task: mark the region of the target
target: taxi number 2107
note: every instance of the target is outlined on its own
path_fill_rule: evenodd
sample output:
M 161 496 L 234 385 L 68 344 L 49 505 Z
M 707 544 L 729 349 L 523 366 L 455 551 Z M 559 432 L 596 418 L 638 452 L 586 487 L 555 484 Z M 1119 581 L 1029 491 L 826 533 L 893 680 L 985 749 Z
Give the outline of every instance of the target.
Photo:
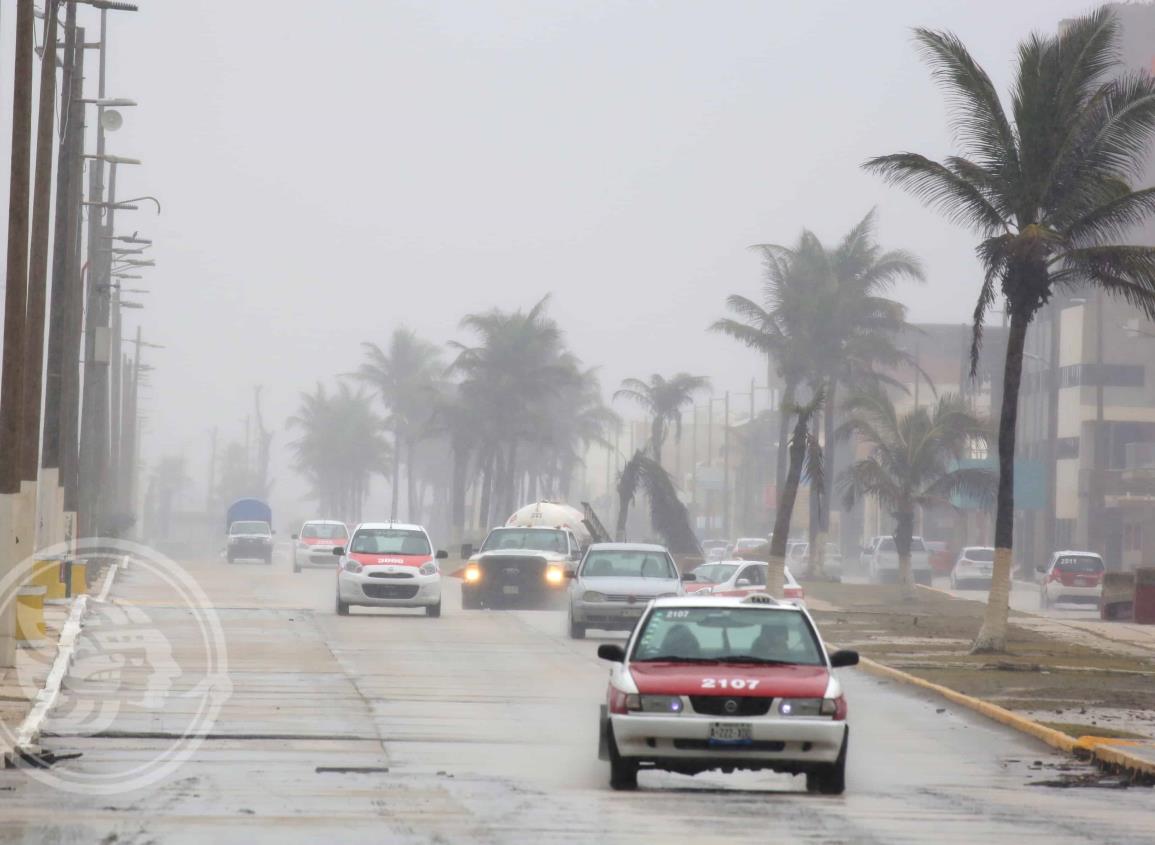
M 755 690 L 758 686 L 761 680 L 753 679 L 702 678 L 701 683 L 701 689 L 721 689 L 744 690 Z

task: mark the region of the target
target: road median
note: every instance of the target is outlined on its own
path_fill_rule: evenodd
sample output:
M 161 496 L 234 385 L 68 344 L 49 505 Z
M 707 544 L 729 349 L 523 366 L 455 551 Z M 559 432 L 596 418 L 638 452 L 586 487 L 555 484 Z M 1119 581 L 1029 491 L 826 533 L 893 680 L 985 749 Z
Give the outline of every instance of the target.
M 920 590 L 912 602 L 900 602 L 894 586 L 808 583 L 808 595 L 820 609 L 812 612 L 828 640 L 860 651 L 866 672 L 926 690 L 1037 739 L 1058 750 L 1094 759 L 1144 782 L 1155 780 L 1155 654 L 1126 654 L 1031 629 L 1030 623 L 1038 617 L 1012 612 L 1006 655 L 971 655 L 968 648 L 981 623 L 985 605 L 937 591 Z

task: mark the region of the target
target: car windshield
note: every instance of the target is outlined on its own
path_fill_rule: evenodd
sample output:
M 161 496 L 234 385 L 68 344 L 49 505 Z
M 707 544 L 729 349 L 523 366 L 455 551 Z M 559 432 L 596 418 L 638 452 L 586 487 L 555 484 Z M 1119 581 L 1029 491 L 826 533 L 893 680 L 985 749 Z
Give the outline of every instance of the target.
M 344 525 L 336 524 L 312 523 L 305 525 L 302 529 L 300 537 L 308 539 L 344 539 L 348 536 Z
M 765 543 L 765 541 L 759 538 L 741 538 L 736 541 L 735 546 L 736 549 L 748 549 L 755 548 Z
M 361 529 L 355 533 L 350 546 L 350 552 L 363 554 L 430 555 L 430 543 L 423 532 L 409 529 Z
M 230 529 L 230 533 L 235 535 L 244 534 L 270 534 L 270 528 L 267 523 L 258 521 L 241 521 L 233 523 Z
M 992 562 L 994 559 L 994 552 L 993 548 L 969 548 L 965 550 L 964 555 L 969 561 Z
M 664 552 L 653 551 L 597 550 L 589 552 L 582 566 L 580 574 L 583 577 L 633 577 L 671 579 L 677 578 L 677 571 L 669 557 Z
M 1063 556 L 1058 559 L 1055 565 L 1055 569 L 1060 572 L 1075 573 L 1099 573 L 1104 571 L 1104 564 L 1099 558 L 1088 556 Z
M 886 537 L 880 542 L 879 551 L 884 552 L 896 552 L 896 546 L 893 537 Z M 912 538 L 911 543 L 911 552 L 924 552 L 926 549 L 921 538 Z
M 481 547 L 482 552 L 507 549 L 542 551 L 566 554 L 568 547 L 565 531 L 552 529 L 535 529 L 503 528 L 491 531 Z
M 652 661 L 709 660 L 724 662 L 775 663 L 822 665 L 824 660 L 817 636 L 802 612 L 761 607 L 703 607 L 656 608 L 646 619 L 637 639 L 632 658 L 636 662 Z
M 737 568 L 737 565 L 731 564 L 712 564 L 698 567 L 692 571 L 695 576 L 696 582 L 702 583 L 719 584 L 725 582 L 733 575 Z

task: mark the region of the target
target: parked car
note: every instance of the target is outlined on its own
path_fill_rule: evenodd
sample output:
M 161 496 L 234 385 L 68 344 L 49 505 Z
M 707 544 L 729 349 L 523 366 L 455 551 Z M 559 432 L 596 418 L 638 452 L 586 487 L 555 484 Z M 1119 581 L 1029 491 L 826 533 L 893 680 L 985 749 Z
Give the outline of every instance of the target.
M 329 568 L 335 566 L 333 552 L 334 547 L 345 545 L 348 538 L 348 531 L 345 523 L 335 520 L 311 520 L 304 522 L 298 533 L 292 535 L 293 546 L 292 557 L 293 571 L 299 573 L 304 566 L 312 566 Z
M 952 589 L 962 589 L 969 588 L 989 589 L 992 578 L 994 555 L 994 549 L 990 547 L 980 547 L 972 546 L 963 548 L 954 564 L 950 574 L 950 585 Z
M 825 543 L 824 570 L 826 576 L 833 580 L 842 581 L 842 556 L 838 545 L 832 542 Z M 809 568 L 809 542 L 800 542 L 795 546 L 793 560 L 788 556 L 789 561 L 796 563 L 800 571 Z
M 765 593 L 768 583 L 768 564 L 764 562 L 734 560 L 717 565 L 727 565 L 732 568 L 725 580 L 708 585 L 704 589 L 692 591 L 698 595 L 711 595 L 731 597 L 740 597 L 756 593 Z M 785 567 L 784 575 L 783 599 L 788 603 L 804 606 L 805 593 L 790 571 L 789 567 Z
M 1060 602 L 1075 602 L 1098 603 L 1102 592 L 1102 583 L 1105 566 L 1101 556 L 1097 553 L 1082 551 L 1060 551 L 1054 553 L 1048 563 L 1036 568 L 1043 578 L 1040 587 L 1040 605 L 1044 608 Z
M 744 552 L 749 552 L 768 545 L 767 540 L 759 537 L 743 537 L 735 540 L 731 547 L 731 555 L 736 558 L 741 558 Z
M 866 559 L 868 573 L 871 581 L 878 583 L 897 583 L 899 564 L 898 555 L 893 536 L 881 536 L 876 538 L 874 545 Z M 929 559 L 929 554 L 921 537 L 916 536 L 911 539 L 911 567 L 914 580 L 917 584 L 930 585 L 932 581 L 932 572 Z
M 729 545 L 727 541 L 715 539 L 703 540 L 701 544 L 706 561 L 716 561 L 724 559 L 727 555 Z
M 680 576 L 673 558 L 664 546 L 638 543 L 598 543 L 588 548 L 576 572 L 572 574 L 569 591 L 569 628 L 572 639 L 583 639 L 590 628 L 605 630 L 631 630 L 651 600 L 658 597 L 683 596 L 682 577 L 693 580 L 694 575 Z
M 715 585 L 726 582 L 731 579 L 734 574 L 745 562 L 741 561 L 733 561 L 719 560 L 717 561 L 709 561 L 693 569 L 691 573 L 696 577 L 692 582 L 686 582 L 683 586 L 686 594 L 691 594 Z

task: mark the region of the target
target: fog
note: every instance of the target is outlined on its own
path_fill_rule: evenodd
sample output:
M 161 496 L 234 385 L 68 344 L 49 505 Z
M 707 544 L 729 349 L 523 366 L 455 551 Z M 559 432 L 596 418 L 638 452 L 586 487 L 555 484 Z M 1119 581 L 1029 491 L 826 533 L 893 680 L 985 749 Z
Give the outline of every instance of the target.
M 803 225 L 832 240 L 877 205 L 880 244 L 915 251 L 927 265 L 929 284 L 897 290 L 913 321 L 965 322 L 978 288 L 972 236 L 857 168 L 867 156 L 910 148 L 937 157 L 950 151 L 942 101 L 909 39 L 912 25 L 954 30 L 1005 89 L 1016 42 L 1031 28 L 1053 30 L 1059 19 L 1091 8 L 1080 0 L 794 3 L 754 2 L 287 2 L 267 4 L 198 0 L 142 0 L 140 13 L 111 15 L 109 96 L 138 99 L 108 149 L 145 160 L 142 168 L 121 167 L 120 196 L 156 195 L 164 208 L 120 214 L 117 229 L 154 239 L 157 268 L 149 274 L 147 309 L 126 314 L 126 335 L 141 321 L 146 339 L 166 346 L 154 352 L 144 456 L 185 455 L 196 489 L 202 489 L 212 426 L 226 439 L 241 437 L 254 385 L 264 386 L 266 424 L 274 431 L 275 498 L 298 503 L 306 488 L 286 466 L 284 421 L 297 407 L 299 392 L 357 367 L 363 341 L 383 342 L 399 323 L 440 344 L 461 336 L 457 322 L 468 311 L 529 306 L 546 294 L 573 350 L 600 370 L 607 392 L 624 377 L 682 370 L 709 376 L 718 390 L 746 385 L 764 366 L 733 342 L 705 331 L 731 292 L 756 294 L 761 268 L 750 244 L 793 240 Z M 3 85 L 8 108 L 12 32 L 5 6 Z

